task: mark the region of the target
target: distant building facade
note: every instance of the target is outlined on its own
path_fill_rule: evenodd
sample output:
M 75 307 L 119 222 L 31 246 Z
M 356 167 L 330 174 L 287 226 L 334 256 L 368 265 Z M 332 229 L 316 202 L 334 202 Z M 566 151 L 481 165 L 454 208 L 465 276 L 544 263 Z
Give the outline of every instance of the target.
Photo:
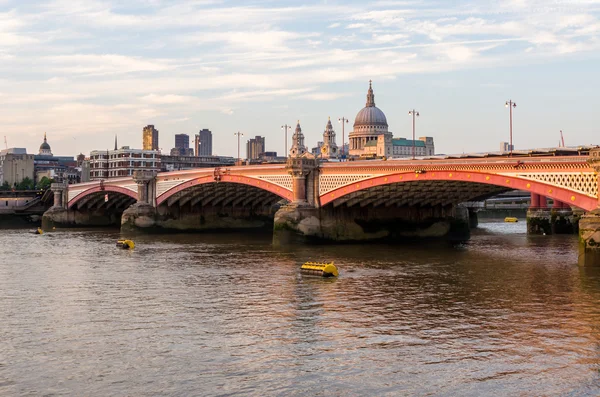
M 157 150 L 132 149 L 126 145 L 121 148 L 116 150 L 95 150 L 90 153 L 90 180 L 124 177 L 132 176 L 134 171 L 143 170 L 160 172 L 161 168 L 161 163 L 160 152 Z
M 211 167 L 232 166 L 236 163 L 234 157 L 216 156 L 183 156 L 179 155 L 173 156 L 163 156 L 161 158 L 161 171 L 174 171 L 198 168 Z
M 339 153 L 339 149 L 336 143 L 336 134 L 334 130 L 330 119 L 328 119 L 323 135 L 323 143 L 319 149 L 321 151 L 316 155 L 320 155 L 323 158 L 329 159 L 332 158 L 338 158 L 340 154 Z
M 212 156 L 213 149 L 212 146 L 212 132 L 208 129 L 201 129 L 195 138 L 195 152 L 196 156 Z
M 292 137 L 292 146 L 289 151 L 289 157 L 300 157 L 308 152 L 307 148 L 304 143 L 305 139 L 298 120 L 294 133 Z
M 320 156 L 321 152 L 321 150 L 324 146 L 324 142 L 322 141 L 318 141 L 316 146 L 311 149 L 311 153 L 316 156 Z
M 501 142 L 500 145 L 500 151 L 503 152 L 510 152 L 511 150 L 514 151 L 514 145 L 511 145 L 507 142 Z
M 259 158 L 260 154 L 265 152 L 265 138 L 260 136 L 255 136 L 255 138 L 252 138 L 247 141 L 246 149 L 247 159 L 251 160 Z
M 154 125 L 148 125 L 143 128 L 143 145 L 142 150 L 159 150 L 159 130 L 155 129 Z
M 193 156 L 193 149 L 190 149 L 189 144 L 189 135 L 185 134 L 175 134 L 175 147 L 171 151 L 171 156 Z
M 44 138 L 43 142 L 40 146 L 38 155 L 34 155 L 34 182 L 39 183 L 42 178 L 46 177 L 60 183 L 77 183 L 81 181 L 77 160 L 71 156 L 57 156 L 53 155 L 51 148 L 47 141 L 46 133 L 44 133 Z
M 386 116 L 380 109 L 375 106 L 374 92 L 370 83 L 367 95 L 367 99 L 366 106 L 360 110 L 355 119 L 353 130 L 349 135 L 349 154 L 354 157 L 412 157 L 414 146 L 415 156 L 431 156 L 435 154 L 435 149 L 433 137 L 421 137 L 415 141 L 402 138 L 393 138 L 393 134 L 389 131 Z
M 28 178 L 34 180 L 34 154 L 27 154 L 25 148 L 10 148 L 0 151 L 0 186 L 6 182 L 10 187 L 14 187 L 18 183 L 22 182 L 24 178 Z

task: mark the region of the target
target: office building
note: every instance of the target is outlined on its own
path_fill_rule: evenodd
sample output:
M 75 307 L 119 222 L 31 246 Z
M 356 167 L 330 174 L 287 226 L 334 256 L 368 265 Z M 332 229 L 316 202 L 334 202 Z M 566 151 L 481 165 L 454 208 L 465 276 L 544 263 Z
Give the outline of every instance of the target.
M 211 167 L 231 166 L 235 164 L 235 160 L 233 157 L 215 156 L 191 156 L 173 155 L 169 156 L 161 155 L 161 171 L 174 171 L 206 167 L 213 168 Z
M 501 142 L 500 145 L 500 151 L 503 152 L 510 152 L 511 150 L 514 151 L 514 145 L 511 145 L 507 142 Z
M 157 172 L 161 170 L 161 163 L 160 152 L 157 150 L 152 150 L 132 149 L 126 145 L 121 148 L 116 150 L 95 150 L 90 153 L 90 179 L 93 180 L 132 176 L 134 172 L 140 170 L 155 171 Z
M 190 149 L 189 144 L 189 135 L 185 134 L 175 134 L 175 147 L 171 151 L 171 156 L 193 156 L 193 149 Z
M 0 185 L 7 183 L 10 187 L 14 187 L 18 183 L 22 182 L 24 178 L 28 178 L 34 181 L 34 155 L 26 153 L 26 148 L 10 148 L 0 151 Z
M 142 150 L 159 150 L 159 144 L 158 139 L 159 131 L 153 127 L 155 125 L 148 125 L 143 128 L 143 146 Z
M 246 155 L 247 159 L 251 160 L 259 158 L 260 154 L 265 152 L 265 138 L 260 136 L 255 136 L 255 138 L 252 138 L 247 141 L 247 148 Z
M 212 132 L 208 129 L 202 129 L 195 137 L 195 152 L 196 156 L 212 156 Z

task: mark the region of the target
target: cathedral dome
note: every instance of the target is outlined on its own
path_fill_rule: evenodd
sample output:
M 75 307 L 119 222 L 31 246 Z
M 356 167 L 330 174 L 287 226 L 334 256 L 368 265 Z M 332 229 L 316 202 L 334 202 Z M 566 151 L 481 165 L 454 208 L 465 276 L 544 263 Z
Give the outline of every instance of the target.
M 375 106 L 374 96 L 371 84 L 371 81 L 370 84 L 367 96 L 367 102 L 365 107 L 359 111 L 355 119 L 354 125 L 355 130 L 360 129 L 355 127 L 374 127 L 376 126 L 388 128 L 387 120 L 385 115 L 380 109 Z
M 44 133 L 44 140 L 42 144 L 40 145 L 39 152 L 40 155 L 48 155 L 52 156 L 51 148 L 49 144 L 47 142 L 46 133 Z

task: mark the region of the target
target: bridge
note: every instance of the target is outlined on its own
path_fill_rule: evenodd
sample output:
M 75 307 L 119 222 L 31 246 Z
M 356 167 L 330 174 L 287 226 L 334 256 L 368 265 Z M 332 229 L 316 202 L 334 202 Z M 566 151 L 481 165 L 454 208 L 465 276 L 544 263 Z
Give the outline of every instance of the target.
M 101 218 L 137 228 L 156 227 L 185 230 L 201 230 L 269 226 L 275 222 L 275 229 L 330 240 L 362 240 L 393 236 L 426 237 L 452 234 L 452 226 L 469 216 L 457 205 L 464 202 L 479 201 L 509 190 L 519 189 L 531 193 L 531 206 L 528 218 L 530 232 L 551 233 L 553 218 L 576 228 L 577 220 L 572 218 L 572 208 L 590 211 L 598 209 L 598 174 L 600 149 L 591 149 L 563 155 L 477 157 L 406 160 L 375 160 L 336 162 L 323 162 L 309 154 L 289 158 L 287 164 L 278 164 L 195 169 L 154 174 L 139 171 L 134 177 L 103 180 L 71 185 L 53 185 L 55 208 L 71 214 L 55 220 L 84 224 Z M 546 201 L 549 197 L 555 203 L 550 210 Z M 390 220 L 397 225 L 391 229 Z M 406 230 L 397 229 L 400 223 Z
M 321 163 L 319 167 L 317 206 L 334 205 L 386 206 L 456 204 L 492 196 L 504 191 L 519 189 L 587 210 L 595 209 L 597 205 L 598 187 L 596 171 L 587 163 L 587 156 L 565 156 L 522 159 L 503 158 L 497 159 L 443 160 L 415 161 L 361 161 L 337 163 Z M 273 203 L 280 200 L 293 201 L 293 177 L 288 171 L 285 164 L 280 165 L 246 166 L 210 169 L 206 168 L 160 173 L 156 175 L 155 197 L 150 198 L 156 205 L 181 206 L 188 203 L 192 205 L 230 205 L 253 206 Z M 138 184 L 133 177 L 89 182 L 67 186 L 67 208 L 87 206 L 92 207 L 115 207 L 126 208 L 138 200 Z

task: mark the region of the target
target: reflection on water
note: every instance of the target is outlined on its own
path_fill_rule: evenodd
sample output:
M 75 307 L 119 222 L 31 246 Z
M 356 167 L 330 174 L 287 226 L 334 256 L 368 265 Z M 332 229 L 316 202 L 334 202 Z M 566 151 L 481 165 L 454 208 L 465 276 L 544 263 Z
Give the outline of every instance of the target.
M 458 247 L 433 244 L 422 246 L 362 245 L 271 247 L 269 234 L 138 236 L 133 252 L 114 248 L 117 231 L 64 231 L 37 236 L 21 231 L 0 231 L 0 395 L 345 395 L 440 395 L 444 396 L 521 395 L 598 395 L 600 391 L 600 269 L 577 267 L 577 239 L 573 236 L 526 236 L 524 223 L 481 223 L 470 242 Z M 306 260 L 334 260 L 342 272 L 339 280 L 329 280 L 300 276 L 299 265 Z

